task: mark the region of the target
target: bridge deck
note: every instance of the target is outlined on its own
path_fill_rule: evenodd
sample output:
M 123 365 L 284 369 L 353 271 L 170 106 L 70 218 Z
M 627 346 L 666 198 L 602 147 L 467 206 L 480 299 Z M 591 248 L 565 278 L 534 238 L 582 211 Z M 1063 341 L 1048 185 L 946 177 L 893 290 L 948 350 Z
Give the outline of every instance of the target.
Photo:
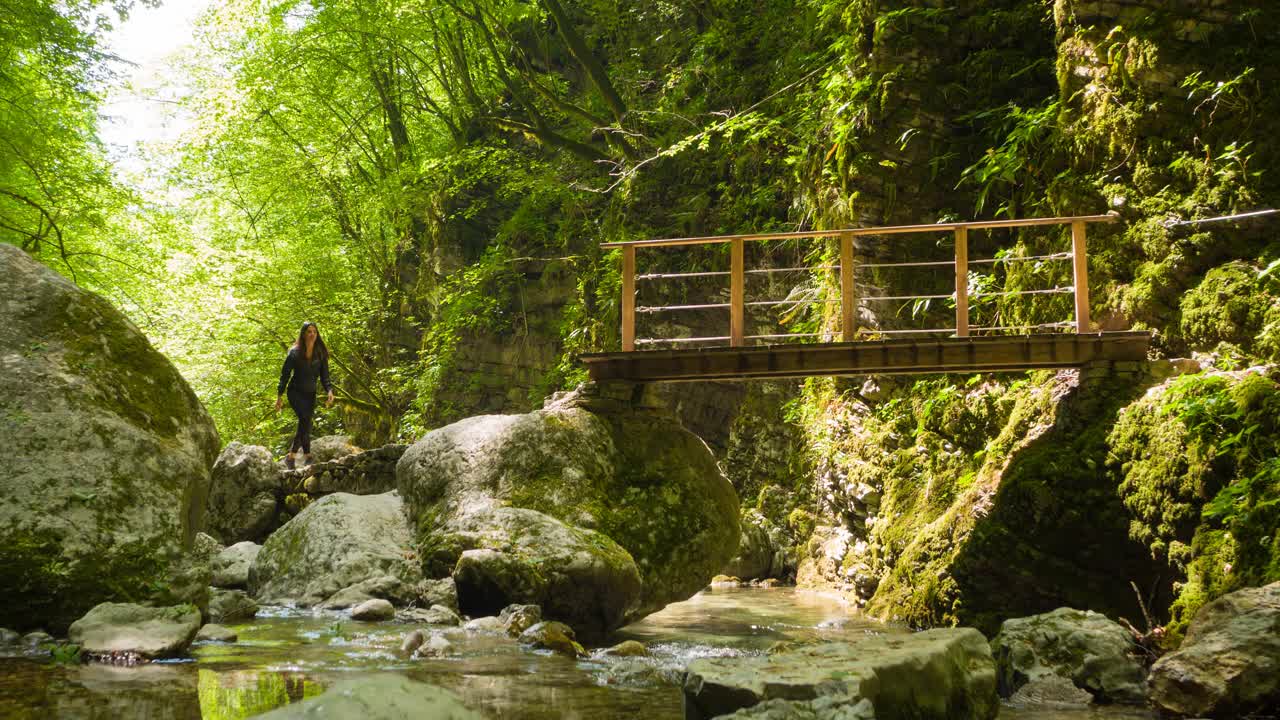
M 858 342 L 660 350 L 588 354 L 579 357 L 586 365 L 592 380 L 669 381 L 724 380 L 762 378 L 795 378 L 818 375 L 954 373 L 1020 371 L 1048 368 L 1077 367 L 1100 361 L 1145 361 L 1150 340 L 1150 333 L 1126 331 L 1083 334 L 1046 334 L 928 339 L 904 339 Z

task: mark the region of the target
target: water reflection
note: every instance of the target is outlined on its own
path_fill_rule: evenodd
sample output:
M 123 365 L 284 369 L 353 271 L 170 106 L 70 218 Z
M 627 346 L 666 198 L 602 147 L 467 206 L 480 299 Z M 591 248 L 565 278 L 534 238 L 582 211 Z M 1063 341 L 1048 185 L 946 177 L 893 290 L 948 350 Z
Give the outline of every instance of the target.
M 269 609 L 249 623 L 232 626 L 240 638 L 235 644 L 200 643 L 192 648 L 193 662 L 127 668 L 49 665 L 22 658 L 0 658 L 0 717 L 27 720 L 55 718 L 139 718 L 237 720 L 318 694 L 336 682 L 361 673 L 392 671 L 455 691 L 471 707 L 489 717 L 519 720 L 608 720 L 639 717 L 681 719 L 680 669 L 697 657 L 759 654 L 774 644 L 834 640 L 860 633 L 906 632 L 853 614 L 833 600 L 788 589 L 737 589 L 706 592 L 621 630 L 610 642 L 635 639 L 650 647 L 649 658 L 616 658 L 597 653 L 576 662 L 545 652 L 532 652 L 506 637 L 469 634 L 457 628 L 446 631 L 455 655 L 414 660 L 399 655 L 401 639 L 416 626 L 396 623 L 359 624 L 340 614 Z M 1149 714 L 1117 708 L 1052 711 L 1005 707 L 1000 720 L 1149 720 Z

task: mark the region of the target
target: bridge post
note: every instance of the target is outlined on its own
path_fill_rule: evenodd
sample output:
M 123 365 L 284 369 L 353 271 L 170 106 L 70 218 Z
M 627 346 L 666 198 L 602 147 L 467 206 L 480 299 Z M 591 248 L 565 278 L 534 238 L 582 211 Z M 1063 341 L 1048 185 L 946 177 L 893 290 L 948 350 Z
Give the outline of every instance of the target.
M 857 331 L 856 320 L 857 301 L 854 280 L 854 263 L 853 232 L 843 232 L 840 236 L 840 251 L 841 255 L 840 270 L 842 329 L 842 341 L 847 342 L 853 342 Z
M 1090 333 L 1091 327 L 1087 270 L 1086 229 L 1086 222 L 1079 220 L 1071 222 L 1073 261 L 1076 331 L 1079 334 Z
M 622 247 L 622 261 L 621 320 L 622 352 L 631 352 L 635 350 L 635 247 L 630 245 Z
M 969 337 L 969 318 L 967 278 L 968 270 L 967 247 L 967 227 L 962 227 L 955 228 L 955 289 L 956 311 L 956 337 Z
M 745 324 L 745 279 L 744 256 L 744 240 L 740 237 L 731 240 L 731 272 L 730 295 L 730 346 L 735 347 L 744 346 Z

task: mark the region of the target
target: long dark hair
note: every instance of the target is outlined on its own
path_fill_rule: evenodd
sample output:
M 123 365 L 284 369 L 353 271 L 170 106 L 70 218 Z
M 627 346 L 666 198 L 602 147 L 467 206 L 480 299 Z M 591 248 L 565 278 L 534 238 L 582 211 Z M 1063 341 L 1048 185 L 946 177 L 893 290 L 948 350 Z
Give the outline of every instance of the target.
M 316 340 L 313 349 L 313 355 L 308 362 L 327 361 L 328 355 L 327 347 L 324 343 L 317 326 L 314 322 L 308 321 L 303 323 L 300 329 L 298 337 L 293 347 L 297 350 L 297 356 L 300 361 L 308 361 L 306 354 L 306 349 L 305 334 L 308 327 L 314 327 L 316 330 Z

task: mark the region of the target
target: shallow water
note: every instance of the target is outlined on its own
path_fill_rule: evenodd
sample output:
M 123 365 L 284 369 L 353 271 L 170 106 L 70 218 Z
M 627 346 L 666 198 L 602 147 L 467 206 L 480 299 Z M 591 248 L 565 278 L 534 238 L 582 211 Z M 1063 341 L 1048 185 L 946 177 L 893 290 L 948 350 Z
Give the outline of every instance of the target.
M 611 642 L 633 639 L 646 643 L 653 656 L 640 659 L 607 658 L 598 654 L 576 661 L 524 649 L 508 638 L 447 631 L 457 656 L 413 660 L 402 657 L 397 648 L 413 624 L 353 622 L 339 613 L 316 614 L 268 608 L 252 622 L 230 626 L 240 634 L 237 644 L 196 644 L 189 660 L 130 668 L 54 665 L 21 658 L 0 658 L 0 718 L 43 720 L 50 718 L 143 718 L 228 720 L 246 717 L 320 693 L 334 682 L 362 673 L 391 671 L 454 690 L 470 706 L 493 718 L 611 720 L 618 718 L 682 718 L 681 692 L 670 680 L 677 670 L 696 657 L 758 654 L 779 642 L 820 639 L 837 640 L 854 634 L 902 631 L 849 613 L 834 600 L 789 589 L 744 589 L 707 591 L 619 631 Z M 1001 720 L 1147 720 L 1149 714 L 1116 710 L 1054 711 L 1005 707 Z

